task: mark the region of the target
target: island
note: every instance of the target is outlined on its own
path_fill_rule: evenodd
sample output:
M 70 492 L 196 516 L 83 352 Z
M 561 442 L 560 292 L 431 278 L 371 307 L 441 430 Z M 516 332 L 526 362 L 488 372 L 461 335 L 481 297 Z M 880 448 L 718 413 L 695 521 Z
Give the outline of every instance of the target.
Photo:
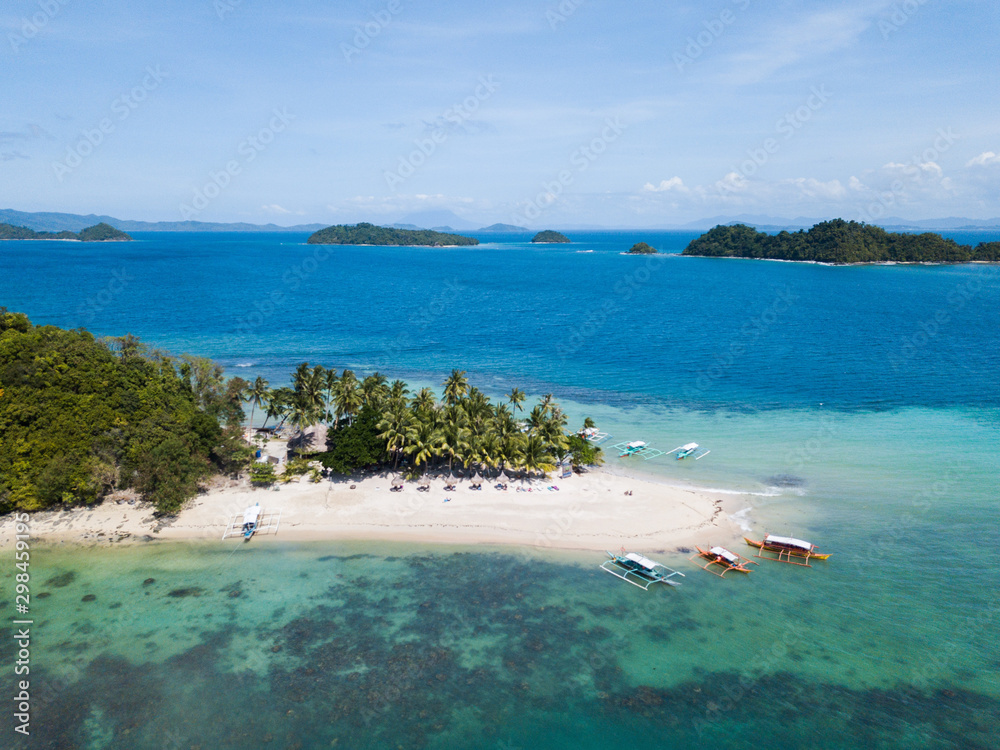
M 571 241 L 568 237 L 558 232 L 551 230 L 544 230 L 534 236 L 531 241 L 533 243 L 570 243 Z
M 110 241 L 132 241 L 131 236 L 103 222 L 84 229 L 77 233 L 65 230 L 56 232 L 37 231 L 24 227 L 0 223 L 0 239 L 5 240 L 69 240 L 87 242 Z
M 479 229 L 478 232 L 526 232 L 530 231 L 528 228 L 510 224 L 496 223 L 495 224 Z
M 644 242 L 639 242 L 634 245 L 627 252 L 627 254 L 643 254 L 641 255 L 657 254 L 657 250 Z
M 568 428 L 567 417 L 550 394 L 531 405 L 521 388 L 502 395 L 481 392 L 461 370 L 453 370 L 437 388 L 415 388 L 376 372 L 366 375 L 302 363 L 275 388 L 259 375 L 253 382 L 227 376 L 216 362 L 192 356 L 172 357 L 127 335 L 99 339 L 84 329 L 67 330 L 33 323 L 26 315 L 0 309 L 0 426 L 0 550 L 14 547 L 16 526 L 30 518 L 32 538 L 87 544 L 151 543 L 154 539 L 200 540 L 221 535 L 246 508 L 267 506 L 310 523 L 281 525 L 282 540 L 363 538 L 463 544 L 536 544 L 555 516 L 605 495 L 614 512 L 594 514 L 544 539 L 545 546 L 573 549 L 610 547 L 620 538 L 650 537 L 650 528 L 657 528 L 654 545 L 672 547 L 692 544 L 711 530 L 723 530 L 707 518 L 725 519 L 739 508 L 722 506 L 727 498 L 601 472 L 602 451 L 591 439 L 597 426 L 585 418 L 581 429 Z M 548 473 L 575 468 L 571 481 L 560 479 L 558 493 Z M 515 490 L 534 489 L 531 503 L 518 503 Z M 434 496 L 454 499 L 456 503 L 425 502 L 433 486 Z
M 480 244 L 477 239 L 455 234 L 444 233 L 432 230 L 410 230 L 378 226 L 368 223 L 359 223 L 355 225 L 336 225 L 324 228 L 312 234 L 306 241 L 310 244 L 404 246 L 467 246 Z
M 683 252 L 684 256 L 729 257 L 816 262 L 836 265 L 875 263 L 941 263 L 1000 262 L 1000 242 L 982 242 L 974 248 L 930 232 L 917 234 L 889 232 L 877 226 L 839 219 L 818 223 L 810 229 L 792 233 L 785 231 L 771 235 L 742 224 L 717 226 L 691 242 Z

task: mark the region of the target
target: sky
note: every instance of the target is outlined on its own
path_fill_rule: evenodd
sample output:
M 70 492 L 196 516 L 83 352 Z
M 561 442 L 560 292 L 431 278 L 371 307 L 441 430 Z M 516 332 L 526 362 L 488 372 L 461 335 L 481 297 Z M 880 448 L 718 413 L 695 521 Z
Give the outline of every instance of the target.
M 7 0 L 0 11 L 0 209 L 107 214 L 125 219 L 309 223 L 398 222 L 449 210 L 473 227 L 500 222 L 532 227 L 668 227 L 714 216 L 837 217 L 878 223 L 879 218 L 1000 217 L 999 3 L 994 0 L 878 0 L 543 1 L 500 0 L 482 4 L 407 0 L 266 2 L 262 0 Z

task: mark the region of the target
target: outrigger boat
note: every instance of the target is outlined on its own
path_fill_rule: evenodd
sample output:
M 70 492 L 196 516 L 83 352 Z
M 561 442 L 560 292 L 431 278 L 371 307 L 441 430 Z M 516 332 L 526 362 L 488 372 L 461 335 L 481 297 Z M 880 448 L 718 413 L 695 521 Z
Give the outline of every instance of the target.
M 597 445 L 611 437 L 609 433 L 600 431 L 595 427 L 590 428 L 583 428 L 578 434 L 586 440 Z
M 619 456 L 621 458 L 632 456 L 640 456 L 645 460 L 649 460 L 664 455 L 664 451 L 653 448 L 644 441 L 639 441 L 623 442 L 613 445 L 612 448 L 620 451 Z
M 224 540 L 230 537 L 242 536 L 244 541 L 248 541 L 256 534 L 276 534 L 280 523 L 280 513 L 265 513 L 258 503 L 249 507 L 241 514 L 236 514 L 229 522 L 222 538 Z
M 759 564 L 719 546 L 713 546 L 705 550 L 696 546 L 699 554 L 689 559 L 694 561 L 697 556 L 709 561 L 703 566 L 699 566 L 703 569 L 722 578 L 727 572 L 734 571 L 746 573 L 752 572 L 746 565 L 753 564 Z M 721 574 L 710 568 L 714 565 L 718 565 L 723 568 Z
M 670 580 L 675 576 L 684 577 L 684 574 L 673 570 L 659 563 L 633 552 L 626 553 L 623 548 L 621 556 L 607 551 L 609 559 L 601 565 L 601 569 L 630 583 L 646 590 L 654 583 L 662 583 L 672 586 L 681 585 L 678 581 Z
M 789 537 L 784 537 L 766 533 L 762 542 L 743 537 L 748 545 L 758 548 L 760 552 L 754 555 L 756 557 L 809 567 L 809 559 L 827 560 L 831 553 L 823 554 L 816 553 L 817 547 L 809 542 Z M 770 557 L 760 554 L 766 551 L 775 553 L 778 557 Z M 804 562 L 798 562 L 792 558 L 804 559 Z
M 696 461 L 707 455 L 712 451 L 703 451 L 699 452 L 700 448 L 699 443 L 692 442 L 678 447 L 666 452 L 669 454 L 676 454 L 677 461 L 688 457 L 694 455 Z

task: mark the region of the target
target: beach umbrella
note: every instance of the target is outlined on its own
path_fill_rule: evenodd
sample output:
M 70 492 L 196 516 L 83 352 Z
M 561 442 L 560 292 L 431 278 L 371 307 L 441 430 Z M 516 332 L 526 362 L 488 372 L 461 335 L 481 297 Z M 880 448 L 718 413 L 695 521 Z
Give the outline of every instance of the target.
M 502 470 L 499 474 L 497 478 L 497 483 L 506 484 L 509 480 L 507 474 Z
M 394 488 L 399 487 L 403 487 L 404 483 L 402 479 L 399 475 L 395 475 L 392 480 L 391 485 Z
M 483 480 L 478 470 L 472 477 L 470 481 L 474 484 L 482 484 Z

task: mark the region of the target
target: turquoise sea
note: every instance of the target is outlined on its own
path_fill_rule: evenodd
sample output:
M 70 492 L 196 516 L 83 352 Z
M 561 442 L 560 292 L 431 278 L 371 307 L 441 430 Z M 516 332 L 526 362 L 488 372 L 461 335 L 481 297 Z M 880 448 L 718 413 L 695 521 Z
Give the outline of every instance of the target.
M 576 423 L 590 415 L 617 440 L 643 439 L 664 450 L 694 439 L 713 452 L 698 462 L 608 460 L 609 469 L 738 494 L 746 529 L 804 536 L 834 556 L 809 568 L 767 563 L 740 580 L 702 574 L 680 550 L 643 550 L 688 574 L 680 588 L 642 592 L 600 572 L 601 553 L 558 555 L 521 550 L 348 543 L 161 544 L 71 551 L 32 541 L 32 737 L 23 742 L 6 718 L 0 746 L 72 748 L 592 748 L 625 747 L 998 748 L 1000 739 L 1000 268 L 985 265 L 832 267 L 774 262 L 620 255 L 637 240 L 677 254 L 695 234 L 639 232 L 570 233 L 571 245 L 532 247 L 526 235 L 485 235 L 476 249 L 310 247 L 296 234 L 137 234 L 135 243 L 0 242 L 0 304 L 42 322 L 115 336 L 130 331 L 155 347 L 216 358 L 234 375 L 282 382 L 300 361 L 436 385 L 455 366 L 494 397 L 518 386 L 536 395 L 552 392 Z M 0 691 L 13 696 L 13 593 L 0 600 Z M 13 562 L 0 568 L 5 591 L 13 592 Z M 996 234 L 964 233 L 961 242 L 999 239 Z

